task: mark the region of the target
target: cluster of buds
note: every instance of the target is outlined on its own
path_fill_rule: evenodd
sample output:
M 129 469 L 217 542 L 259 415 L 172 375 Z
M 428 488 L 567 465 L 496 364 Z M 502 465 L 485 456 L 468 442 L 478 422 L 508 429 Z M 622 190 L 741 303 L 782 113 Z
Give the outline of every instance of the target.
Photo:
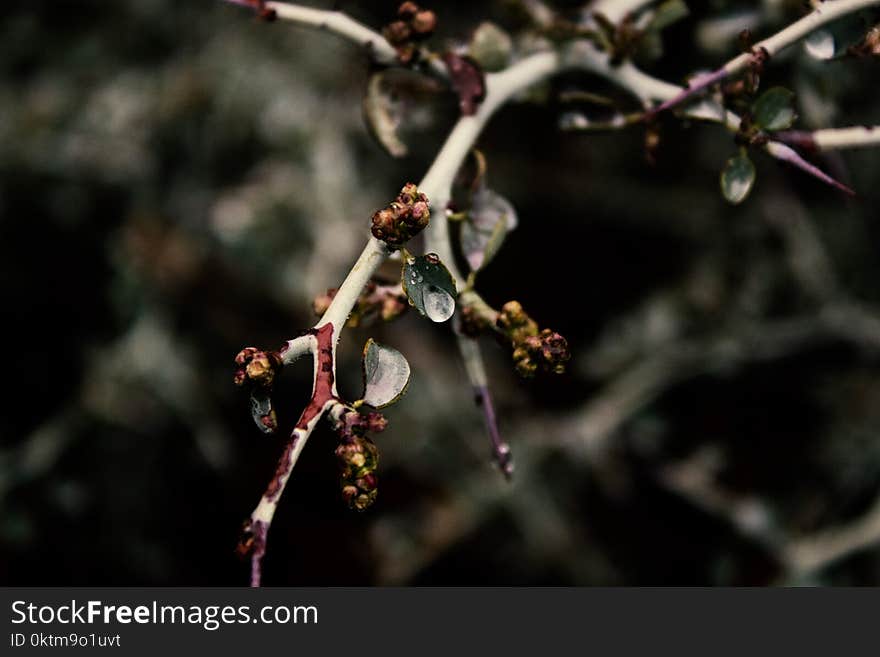
M 378 465 L 378 447 L 366 436 L 367 432 L 376 433 L 383 431 L 387 425 L 387 421 L 380 413 L 374 412 L 363 414 L 355 410 L 346 410 L 340 415 L 335 428 L 341 440 L 335 451 L 340 467 L 341 489 L 343 498 L 350 508 L 361 511 L 372 505 L 376 498 L 378 480 L 375 472 Z
M 407 298 L 400 285 L 379 285 L 371 281 L 367 285 L 357 301 L 346 323 L 348 327 L 354 328 L 367 323 L 378 316 L 382 321 L 390 321 L 401 315 L 408 307 Z M 326 312 L 336 295 L 338 288 L 329 288 L 327 292 L 316 297 L 313 301 L 313 309 L 316 315 L 320 317 Z
M 533 377 L 538 370 L 562 374 L 565 368 L 565 364 L 570 358 L 570 353 L 566 339 L 559 334 L 548 329 L 540 330 L 537 324 L 524 310 L 518 301 L 510 301 L 503 306 L 496 319 L 496 328 L 509 340 L 513 350 L 512 355 L 517 372 L 524 377 Z
M 276 375 L 283 365 L 282 359 L 279 352 L 261 350 L 254 347 L 247 347 L 239 352 L 235 358 L 236 370 L 234 376 L 234 383 L 239 387 L 249 386 L 251 390 L 251 397 L 252 413 L 255 421 L 262 431 L 266 433 L 273 433 L 277 428 L 277 417 L 271 402 L 270 396 Z
M 437 21 L 435 12 L 420 8 L 415 2 L 407 1 L 398 6 L 397 19 L 386 26 L 383 31 L 383 35 L 397 50 L 400 61 L 405 64 L 410 63 L 414 58 L 417 52 L 417 43 L 431 36 L 436 27 Z
M 385 208 L 377 211 L 373 214 L 371 232 L 375 238 L 383 241 L 393 249 L 398 248 L 420 232 L 428 225 L 430 215 L 427 196 L 419 191 L 416 185 L 408 182 L 402 189 L 396 199 Z

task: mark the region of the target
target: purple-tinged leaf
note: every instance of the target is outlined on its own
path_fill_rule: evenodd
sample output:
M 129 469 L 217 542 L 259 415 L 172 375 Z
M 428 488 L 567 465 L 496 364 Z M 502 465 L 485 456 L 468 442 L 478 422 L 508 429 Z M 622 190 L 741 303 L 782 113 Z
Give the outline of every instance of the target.
M 496 254 L 508 232 L 516 228 L 518 222 L 516 211 L 507 199 L 488 188 L 482 187 L 473 194 L 471 207 L 466 221 L 461 226 L 461 243 L 462 251 L 471 269 L 477 271 L 485 267 Z
M 472 57 L 462 56 L 452 52 L 448 52 L 443 55 L 443 60 L 447 67 L 453 89 L 459 98 L 459 106 L 463 115 L 468 116 L 475 114 L 480 103 L 485 98 L 485 78 L 481 67 Z

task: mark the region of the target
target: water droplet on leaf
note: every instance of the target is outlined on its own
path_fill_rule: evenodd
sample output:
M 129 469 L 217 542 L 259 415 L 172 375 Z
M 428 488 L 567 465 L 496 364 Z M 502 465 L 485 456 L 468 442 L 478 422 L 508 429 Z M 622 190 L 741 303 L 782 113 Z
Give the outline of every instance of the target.
M 445 322 L 454 314 L 455 308 L 455 301 L 453 297 L 443 290 L 434 286 L 428 286 L 425 290 L 423 296 L 423 301 L 425 312 L 428 318 L 435 322 Z

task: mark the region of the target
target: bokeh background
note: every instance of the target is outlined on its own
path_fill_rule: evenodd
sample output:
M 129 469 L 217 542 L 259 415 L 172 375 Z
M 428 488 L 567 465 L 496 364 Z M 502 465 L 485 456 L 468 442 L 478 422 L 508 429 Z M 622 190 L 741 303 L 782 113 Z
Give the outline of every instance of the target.
M 332 431 L 321 426 L 303 453 L 272 528 L 264 581 L 277 585 L 562 584 L 593 585 L 880 584 L 880 311 L 880 185 L 880 153 L 869 149 L 817 160 L 859 192 L 852 200 L 757 153 L 758 181 L 748 202 L 732 208 L 720 196 L 717 174 L 736 146 L 720 128 L 664 118 L 655 164 L 646 161 L 640 128 L 608 135 L 560 131 L 559 118 L 573 109 L 558 92 L 581 89 L 627 99 L 600 79 L 570 74 L 500 113 L 480 140 L 492 187 L 515 203 L 521 224 L 479 281 L 485 297 L 495 305 L 518 298 L 536 319 L 568 336 L 574 356 L 567 375 L 518 381 L 506 353 L 490 340 L 484 345 L 503 431 L 518 464 L 514 484 L 506 484 L 488 459 L 488 443 L 448 329 L 411 314 L 392 324 L 347 330 L 340 349 L 340 389 L 353 398 L 360 390 L 360 346 L 371 336 L 406 353 L 415 371 L 407 398 L 388 411 L 389 429 L 376 438 L 381 452 L 379 501 L 367 514 L 349 512 L 339 498 Z M 456 116 L 455 99 L 441 92 L 421 99 L 408 120 L 410 156 L 394 161 L 369 137 L 360 108 L 370 69 L 356 48 L 331 36 L 280 23 L 262 24 L 238 8 L 207 0 L 8 0 L 0 18 L 0 274 L 7 359 L 0 432 L 0 584 L 245 585 L 248 566 L 233 555 L 238 532 L 272 473 L 283 439 L 262 437 L 250 419 L 246 397 L 232 385 L 232 357 L 246 344 L 273 346 L 313 323 L 309 300 L 340 281 L 363 245 L 368 217 L 408 180 L 419 180 Z M 783 84 L 797 91 L 801 128 L 880 123 L 879 61 L 844 59 L 820 64 L 795 48 L 767 69 L 764 85 Z M 729 59 L 743 26 L 761 35 L 800 15 L 800 2 L 693 2 L 692 15 L 666 32 L 664 56 L 646 66 L 670 81 Z M 509 2 L 441 2 L 438 43 L 466 37 L 486 17 L 515 28 Z M 303 362 L 285 372 L 276 396 L 282 427 L 292 425 L 308 394 L 310 367 Z M 340 7 L 376 28 L 393 16 L 394 2 L 341 2 Z M 835 28 L 842 48 L 864 28 L 869 14 Z

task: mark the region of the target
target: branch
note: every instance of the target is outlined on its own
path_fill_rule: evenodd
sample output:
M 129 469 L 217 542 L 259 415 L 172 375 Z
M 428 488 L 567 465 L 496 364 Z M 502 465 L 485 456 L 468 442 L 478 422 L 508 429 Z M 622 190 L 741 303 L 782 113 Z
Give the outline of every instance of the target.
M 473 338 L 457 333 L 457 344 L 471 384 L 475 402 L 483 411 L 486 429 L 489 436 L 494 460 L 506 479 L 510 480 L 513 474 L 514 466 L 510 448 L 500 435 L 496 414 L 488 385 L 488 380 L 479 343 Z
M 329 408 L 338 403 L 335 379 L 335 332 L 332 324 L 325 324 L 320 328 L 313 329 L 305 335 L 288 342 L 290 348 L 283 354 L 282 360 L 292 348 L 299 356 L 310 350 L 314 358 L 314 381 L 311 399 L 303 411 L 287 442 L 274 474 L 259 503 L 246 523 L 239 546 L 239 554 L 251 554 L 251 587 L 259 586 L 261 581 L 262 560 L 266 550 L 267 535 L 279 502 L 290 476 L 309 437 L 320 419 Z
M 617 66 L 613 66 L 608 55 L 599 51 L 588 41 L 579 41 L 571 44 L 565 54 L 565 60 L 568 65 L 580 68 L 602 76 L 628 90 L 646 105 L 655 100 L 668 101 L 681 97 L 683 92 L 682 88 L 655 78 L 643 72 L 627 61 Z M 837 181 L 807 161 L 798 153 L 791 148 L 777 141 L 769 140 L 763 147 L 768 154 L 777 159 L 792 165 L 845 193 L 855 195 L 854 191 Z M 722 107 L 717 117 L 706 119 L 722 124 L 731 132 L 737 132 L 742 119 L 735 113 Z M 660 109 L 645 114 L 646 120 Z M 879 5 L 880 0 L 875 0 Z
M 827 24 L 847 15 L 871 6 L 880 5 L 880 0 L 835 0 L 822 3 L 810 13 L 772 36 L 755 44 L 751 51 L 737 56 L 712 73 L 699 76 L 690 83 L 688 87 L 672 98 L 668 99 L 650 113 L 650 116 L 680 104 L 704 89 L 729 77 L 743 72 L 759 58 L 763 61 L 774 56 L 782 50 L 796 43 L 814 31 Z
M 251 555 L 251 585 L 258 586 L 261 580 L 262 559 L 265 553 L 268 531 L 281 496 L 300 454 L 319 419 L 330 409 L 341 404 L 337 394 L 335 379 L 336 348 L 343 328 L 364 287 L 391 252 L 384 242 L 371 238 L 335 295 L 329 307 L 312 329 L 303 335 L 288 341 L 280 357 L 285 365 L 310 352 L 313 356 L 315 365 L 313 393 L 309 404 L 303 412 L 285 447 L 274 475 L 261 500 L 246 524 L 239 551 Z M 430 245 L 431 231 L 440 237 L 440 241 L 434 240 L 434 249 L 456 275 L 444 211 L 449 199 L 453 179 L 481 131 L 495 110 L 517 93 L 556 70 L 558 62 L 557 54 L 548 52 L 531 56 L 501 73 L 487 76 L 487 94 L 478 112 L 459 120 L 419 187 L 426 195 L 435 211 L 435 220 L 428 224 Z M 503 450 L 504 444 L 498 439 L 497 453 Z M 490 404 L 484 404 L 484 411 L 489 412 Z
M 774 135 L 779 141 L 808 150 L 825 152 L 845 149 L 875 147 L 880 146 L 880 126 L 856 126 L 847 128 L 823 129 L 813 131 L 788 131 L 778 132 Z
M 353 19 L 343 12 L 332 10 L 323 10 L 289 3 L 255 0 L 223 0 L 229 3 L 271 13 L 276 18 L 293 22 L 300 25 L 318 28 L 335 34 L 367 49 L 379 64 L 392 65 L 398 63 L 398 54 L 395 48 L 379 33 Z
M 823 570 L 834 563 L 858 551 L 880 544 L 880 497 L 877 497 L 872 506 L 865 514 L 848 524 L 822 531 L 816 534 L 793 540 L 783 550 L 784 562 L 789 571 L 789 578 L 800 579 Z
M 596 0 L 587 6 L 587 12 L 601 14 L 613 23 L 617 23 L 629 15 L 636 13 L 644 7 L 655 1 L 653 0 Z
M 556 73 L 560 68 L 560 57 L 554 52 L 542 52 L 523 59 L 504 71 L 486 76 L 486 96 L 475 115 L 461 117 L 453 129 L 419 186 L 428 197 L 436 219 L 430 223 L 426 230 L 426 249 L 438 254 L 454 277 L 459 288 L 465 288 L 465 280 L 456 266 L 449 237 L 448 222 L 444 215 L 450 198 L 453 180 L 482 130 L 497 109 L 514 96 L 536 83 Z

